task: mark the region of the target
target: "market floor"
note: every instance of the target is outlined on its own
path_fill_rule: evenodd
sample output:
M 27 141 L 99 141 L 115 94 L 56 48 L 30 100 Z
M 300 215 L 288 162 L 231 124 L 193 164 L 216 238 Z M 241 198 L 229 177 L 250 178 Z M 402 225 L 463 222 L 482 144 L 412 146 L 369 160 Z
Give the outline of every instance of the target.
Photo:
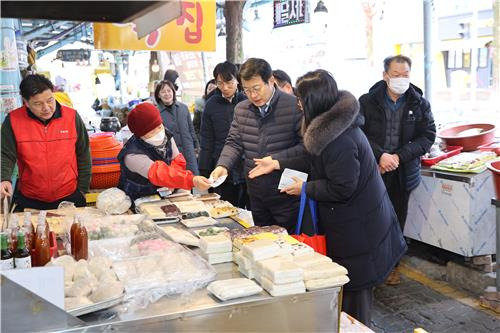
M 374 308 L 372 316 L 372 329 L 376 332 L 390 333 L 395 332 L 408 332 L 412 333 L 415 328 L 422 328 L 431 333 L 445 332 L 454 333 L 465 332 L 469 333 L 500 332 L 500 316 L 489 310 L 484 309 L 479 306 L 478 300 L 460 291 L 454 289 L 445 283 L 429 279 L 419 272 L 404 265 L 401 269 L 403 273 L 401 284 L 397 286 L 389 286 L 383 285 L 375 289 L 374 296 Z

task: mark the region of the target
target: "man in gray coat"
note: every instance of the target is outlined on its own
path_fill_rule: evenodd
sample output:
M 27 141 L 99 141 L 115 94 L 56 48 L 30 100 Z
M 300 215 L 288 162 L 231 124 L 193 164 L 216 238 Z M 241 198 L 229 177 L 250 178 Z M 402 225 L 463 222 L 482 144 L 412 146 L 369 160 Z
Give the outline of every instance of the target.
M 304 149 L 301 133 L 302 114 L 298 108 L 296 98 L 277 89 L 272 74 L 271 66 L 264 59 L 250 58 L 241 66 L 239 77 L 245 93 L 248 99 L 236 105 L 230 131 L 220 157 L 210 177 L 214 180 L 226 175 L 235 163 L 244 158 L 244 171 L 246 179 L 254 223 L 259 226 L 278 225 L 285 227 L 290 232 L 295 228 L 299 204 L 299 198 L 290 196 L 277 190 L 282 172 L 276 171 L 267 175 L 253 179 L 248 178 L 249 171 L 255 166 L 254 159 L 270 156 L 274 159 L 286 159 L 303 155 Z

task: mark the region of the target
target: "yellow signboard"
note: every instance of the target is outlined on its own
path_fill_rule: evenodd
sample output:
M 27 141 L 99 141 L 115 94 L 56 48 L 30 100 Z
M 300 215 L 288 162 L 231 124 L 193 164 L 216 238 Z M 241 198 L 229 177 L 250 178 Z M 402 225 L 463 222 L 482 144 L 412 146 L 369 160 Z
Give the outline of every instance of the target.
M 152 32 L 143 38 L 138 39 L 134 23 L 121 24 L 107 23 L 94 23 L 94 46 L 96 49 L 117 50 L 154 50 L 158 51 L 162 50 L 173 51 L 215 51 L 216 45 L 216 0 L 193 0 L 181 2 L 182 11 L 180 16 L 164 26 Z

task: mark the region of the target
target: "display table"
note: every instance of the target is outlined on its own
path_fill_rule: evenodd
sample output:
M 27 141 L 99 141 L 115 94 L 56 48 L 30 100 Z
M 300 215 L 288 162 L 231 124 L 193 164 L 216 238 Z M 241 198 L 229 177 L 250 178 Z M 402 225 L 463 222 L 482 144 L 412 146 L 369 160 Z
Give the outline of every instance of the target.
M 262 331 L 277 331 L 338 332 L 339 326 L 341 295 L 341 287 L 330 288 L 287 296 L 273 297 L 264 291 L 257 295 L 224 302 L 218 300 L 208 292 L 206 288 L 197 290 L 190 295 L 182 296 L 164 297 L 144 309 L 132 311 L 124 303 L 108 309 L 75 318 L 14 283 L 9 283 L 2 283 L 2 291 L 8 286 L 10 299 L 2 299 L 2 327 L 6 332 L 17 331 L 50 331 L 67 332 L 94 331 L 167 332 L 191 332 L 206 331 L 215 332 Z M 243 277 L 233 262 L 213 265 L 217 273 L 216 280 Z M 239 224 L 228 218 L 221 218 L 219 224 L 231 228 L 242 228 Z M 16 317 L 20 313 L 29 313 L 31 319 L 27 321 L 6 319 Z M 32 314 L 34 305 L 38 308 L 36 314 Z M 60 318 L 60 322 L 55 322 L 53 318 Z M 16 297 L 16 295 L 26 295 L 29 297 Z
M 493 254 L 496 252 L 495 243 L 495 210 L 491 203 L 491 199 L 494 195 L 494 191 L 491 171 L 487 170 L 479 174 L 464 174 L 440 171 L 426 168 L 421 171 L 422 181 L 418 187 L 411 193 L 409 203 L 407 220 L 405 225 L 404 236 L 468 257 Z

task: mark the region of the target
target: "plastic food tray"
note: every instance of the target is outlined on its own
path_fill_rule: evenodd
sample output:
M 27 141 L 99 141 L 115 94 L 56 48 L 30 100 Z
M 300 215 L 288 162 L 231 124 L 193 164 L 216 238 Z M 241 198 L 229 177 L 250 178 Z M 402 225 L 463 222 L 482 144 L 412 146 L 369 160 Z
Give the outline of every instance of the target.
M 67 311 L 70 314 L 74 316 L 79 316 L 90 313 L 106 309 L 121 303 L 123 299 L 124 295 L 120 295 L 120 296 L 103 301 L 82 307 L 72 309 Z
M 478 149 L 481 151 L 492 151 L 496 153 L 498 157 L 499 155 L 500 157 L 500 140 L 498 140 L 491 143 L 479 146 Z
M 436 157 L 432 158 L 423 158 L 422 156 L 421 163 L 422 165 L 427 166 L 431 166 L 447 158 L 451 157 L 460 153 L 463 149 L 463 147 L 459 146 L 448 146 L 446 149 L 445 153 Z

